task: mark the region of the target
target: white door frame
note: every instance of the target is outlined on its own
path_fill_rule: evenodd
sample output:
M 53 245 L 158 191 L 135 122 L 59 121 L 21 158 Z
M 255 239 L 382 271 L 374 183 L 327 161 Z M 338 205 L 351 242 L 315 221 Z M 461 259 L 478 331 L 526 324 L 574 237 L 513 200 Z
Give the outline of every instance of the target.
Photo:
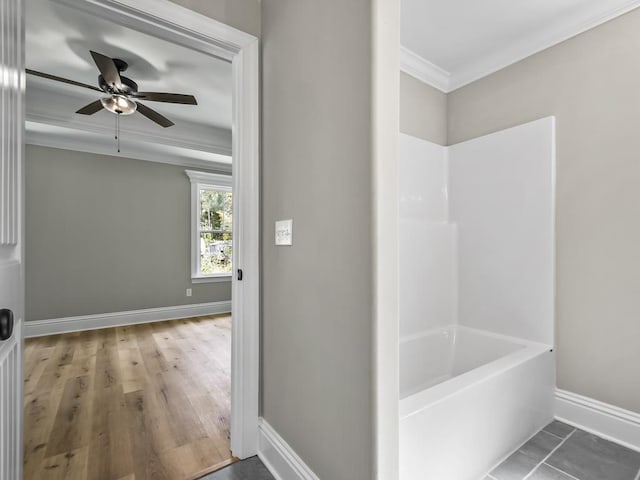
M 231 449 L 235 457 L 244 458 L 257 454 L 259 399 L 259 182 L 259 42 L 256 37 L 166 0 L 51 0 L 57 3 L 79 9 L 121 25 L 209 54 L 231 61 L 233 68 L 233 150 L 234 268 L 242 268 L 244 280 L 240 281 L 233 275 L 232 292 L 232 332 Z
M 22 479 L 23 459 L 23 437 L 22 430 L 24 414 L 23 380 L 24 376 L 23 365 L 24 279 L 24 108 L 24 6 L 21 0 L 0 0 L 0 42 L 2 49 L 0 56 L 0 130 L 0 308 L 10 309 L 14 315 L 15 326 L 11 338 L 0 342 L 0 478 L 10 480 Z

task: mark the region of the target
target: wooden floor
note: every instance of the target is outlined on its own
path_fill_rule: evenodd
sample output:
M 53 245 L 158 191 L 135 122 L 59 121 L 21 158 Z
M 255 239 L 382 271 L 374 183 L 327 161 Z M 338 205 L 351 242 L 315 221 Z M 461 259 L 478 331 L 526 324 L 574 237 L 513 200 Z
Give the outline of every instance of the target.
M 230 461 L 231 453 L 229 447 L 231 318 L 226 316 L 196 318 L 27 339 L 25 353 L 25 431 L 24 480 L 184 480 L 197 478 Z

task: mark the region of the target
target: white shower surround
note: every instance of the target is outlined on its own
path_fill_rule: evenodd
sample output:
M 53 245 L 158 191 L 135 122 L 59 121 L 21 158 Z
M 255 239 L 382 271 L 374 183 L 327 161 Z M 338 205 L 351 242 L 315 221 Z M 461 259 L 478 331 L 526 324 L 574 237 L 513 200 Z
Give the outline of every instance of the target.
M 550 117 L 446 148 L 401 134 L 400 149 L 400 390 L 400 480 L 477 480 L 553 417 L 553 395 L 555 382 L 554 327 L 555 119 Z

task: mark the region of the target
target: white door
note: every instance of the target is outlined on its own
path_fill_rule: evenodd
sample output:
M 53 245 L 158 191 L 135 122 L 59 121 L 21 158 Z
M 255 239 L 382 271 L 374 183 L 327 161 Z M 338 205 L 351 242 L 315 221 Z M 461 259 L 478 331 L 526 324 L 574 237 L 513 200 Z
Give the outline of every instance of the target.
M 22 421 L 23 403 L 22 392 L 23 346 L 22 327 L 24 311 L 23 250 L 23 150 L 24 64 L 23 11 L 22 0 L 0 0 L 0 480 L 20 480 L 22 475 Z

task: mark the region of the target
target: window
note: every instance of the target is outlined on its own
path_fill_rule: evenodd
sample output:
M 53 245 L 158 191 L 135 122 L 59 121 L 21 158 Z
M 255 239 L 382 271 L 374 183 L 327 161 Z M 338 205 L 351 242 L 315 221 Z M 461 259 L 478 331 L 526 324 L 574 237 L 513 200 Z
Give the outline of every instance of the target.
M 227 175 L 220 175 L 188 170 L 186 172 L 191 182 L 191 212 L 192 232 L 191 273 L 193 281 L 201 281 L 230 280 L 232 269 L 233 245 L 233 205 L 232 200 L 231 177 Z

